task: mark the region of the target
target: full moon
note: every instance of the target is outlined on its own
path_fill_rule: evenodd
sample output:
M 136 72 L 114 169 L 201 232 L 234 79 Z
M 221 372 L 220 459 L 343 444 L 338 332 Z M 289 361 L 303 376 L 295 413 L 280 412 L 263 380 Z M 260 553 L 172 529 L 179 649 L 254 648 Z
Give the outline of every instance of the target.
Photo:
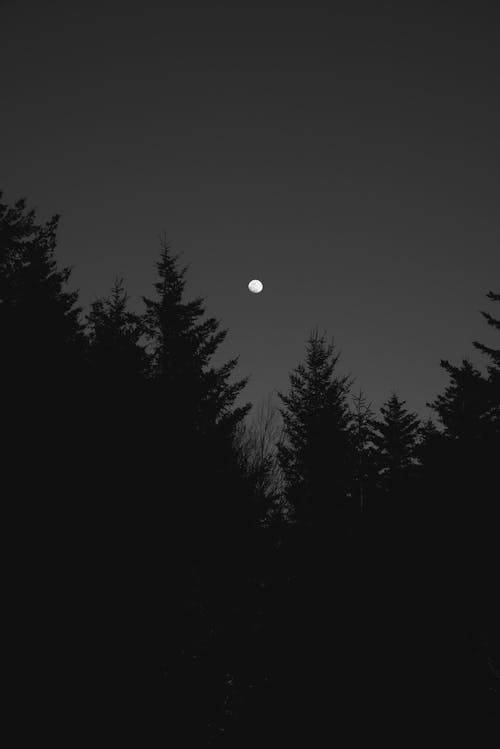
M 248 287 L 251 292 L 256 294 L 261 292 L 263 289 L 263 284 L 258 280 L 252 280 L 248 285 Z

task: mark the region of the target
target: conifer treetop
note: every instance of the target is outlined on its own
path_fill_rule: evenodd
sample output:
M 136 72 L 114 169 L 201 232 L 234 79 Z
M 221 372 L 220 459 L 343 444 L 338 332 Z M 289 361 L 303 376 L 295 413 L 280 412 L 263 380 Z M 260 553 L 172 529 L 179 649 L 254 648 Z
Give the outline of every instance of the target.
M 143 330 L 152 347 L 153 378 L 173 392 L 177 389 L 186 393 L 193 415 L 200 425 L 217 424 L 231 431 L 250 409 L 251 403 L 235 409 L 234 402 L 247 383 L 248 377 L 233 383 L 227 382 L 238 362 L 238 358 L 233 358 L 218 367 L 211 364 L 211 359 L 227 336 L 227 330 L 220 328 L 220 321 L 213 317 L 202 319 L 205 315 L 204 298 L 198 297 L 184 302 L 184 296 L 188 266 L 179 267 L 179 255 L 174 254 L 164 232 L 160 237 L 160 257 L 157 263 L 158 279 L 154 285 L 157 298 L 142 297 L 146 308 L 143 318 Z

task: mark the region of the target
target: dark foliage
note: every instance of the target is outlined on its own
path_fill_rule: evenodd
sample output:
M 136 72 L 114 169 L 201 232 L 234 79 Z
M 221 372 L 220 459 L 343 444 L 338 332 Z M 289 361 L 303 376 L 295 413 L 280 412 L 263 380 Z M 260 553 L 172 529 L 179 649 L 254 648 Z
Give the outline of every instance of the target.
M 325 522 L 336 524 L 342 523 L 347 513 L 349 490 L 350 455 L 351 451 L 349 430 L 351 417 L 347 401 L 347 395 L 350 384 L 348 377 L 334 374 L 338 359 L 333 344 L 328 344 L 314 330 L 307 343 L 305 364 L 300 363 L 290 375 L 290 390 L 288 394 L 278 394 L 283 405 L 282 411 L 285 440 L 279 445 L 278 456 L 285 479 L 286 492 L 298 526 L 311 529 L 313 533 L 323 528 Z
M 353 481 L 352 492 L 353 503 L 359 510 L 360 518 L 366 518 L 366 513 L 378 508 L 378 470 L 377 449 L 375 444 L 374 413 L 361 390 L 357 395 L 353 395 L 352 420 L 351 432 L 352 436 L 352 477 Z
M 420 424 L 416 414 L 408 412 L 403 401 L 394 393 L 381 407 L 381 418 L 372 422 L 374 432 L 373 439 L 376 449 L 375 461 L 378 471 L 377 479 L 379 512 L 386 514 L 386 522 L 396 521 L 397 514 L 401 515 L 411 507 L 410 493 L 415 479 L 416 448 Z
M 217 367 L 211 362 L 227 332 L 205 312 L 203 298 L 185 301 L 186 273 L 162 236 L 153 298 L 144 298 L 144 315 L 130 312 L 124 284 L 117 280 L 108 298 L 95 300 L 82 324 L 77 292 L 69 291 L 70 269 L 58 269 L 55 257 L 58 216 L 41 225 L 22 199 L 12 206 L 0 202 L 0 342 L 2 357 L 3 479 L 11 621 L 7 644 L 16 657 L 9 691 L 21 701 L 20 720 L 64 747 L 77 742 L 187 747 L 317 746 L 327 738 L 356 745 L 368 737 L 402 745 L 435 736 L 447 743 L 469 731 L 476 747 L 497 729 L 500 658 L 497 591 L 499 411 L 499 349 L 474 342 L 488 362 L 485 376 L 467 359 L 459 366 L 442 361 L 449 383 L 430 405 L 438 420 L 421 423 L 394 393 L 375 416 L 361 392 L 349 402 L 351 378 L 337 374 L 338 353 L 314 330 L 307 341 L 304 360 L 290 375 L 290 391 L 280 394 L 281 412 L 269 401 L 252 424 L 244 423 L 249 407 L 236 405 L 247 380 L 231 381 L 237 359 Z M 488 326 L 498 331 L 500 321 L 484 311 Z

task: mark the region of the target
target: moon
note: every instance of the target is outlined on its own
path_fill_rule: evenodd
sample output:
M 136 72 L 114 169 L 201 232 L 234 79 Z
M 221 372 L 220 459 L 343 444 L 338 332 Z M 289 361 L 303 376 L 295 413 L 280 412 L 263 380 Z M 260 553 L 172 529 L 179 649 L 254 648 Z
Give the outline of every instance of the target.
M 248 285 L 248 287 L 251 292 L 256 294 L 260 293 L 263 289 L 263 285 L 261 281 L 259 280 L 253 279 Z

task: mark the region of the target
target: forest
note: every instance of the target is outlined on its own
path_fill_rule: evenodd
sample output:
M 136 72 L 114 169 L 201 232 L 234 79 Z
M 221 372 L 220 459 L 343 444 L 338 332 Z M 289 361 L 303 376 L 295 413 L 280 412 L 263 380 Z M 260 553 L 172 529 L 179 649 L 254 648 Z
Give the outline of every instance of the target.
M 55 744 L 111 745 L 126 740 L 134 746 L 223 747 L 319 746 L 328 741 L 347 746 L 378 739 L 404 747 L 412 740 L 446 742 L 469 734 L 480 747 L 499 730 L 500 624 L 498 613 L 498 464 L 500 453 L 500 349 L 473 342 L 485 365 L 482 372 L 466 357 L 460 362 L 440 361 L 448 383 L 429 405 L 434 418 L 423 422 L 394 391 L 377 413 L 341 371 L 335 342 L 314 328 L 304 343 L 303 358 L 289 375 L 289 388 L 264 401 L 250 421 L 251 404 L 236 406 L 247 380 L 233 378 L 237 358 L 215 367 L 212 360 L 228 332 L 205 309 L 204 298 L 189 298 L 187 271 L 163 234 L 159 236 L 156 280 L 141 315 L 131 310 L 123 280 L 84 311 L 70 286 L 71 272 L 57 261 L 58 214 L 41 223 L 25 198 L 8 205 L 0 192 L 0 316 L 3 432 L 6 439 L 2 464 L 8 634 L 5 649 L 14 662 L 9 690 L 16 697 L 19 735 L 29 727 Z M 500 332 L 500 288 L 484 291 L 484 330 Z

